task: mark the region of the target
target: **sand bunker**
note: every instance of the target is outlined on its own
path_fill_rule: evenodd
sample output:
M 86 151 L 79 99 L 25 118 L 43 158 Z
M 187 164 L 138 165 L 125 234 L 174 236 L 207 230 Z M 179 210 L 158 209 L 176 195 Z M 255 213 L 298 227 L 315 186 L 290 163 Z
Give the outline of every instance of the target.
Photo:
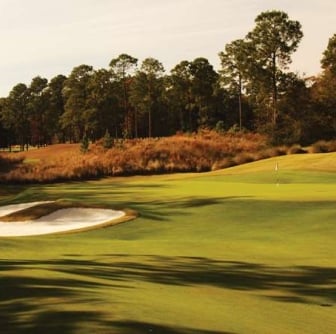
M 107 209 L 85 208 L 68 208 L 64 209 L 61 209 L 35 220 L 26 221 L 4 222 L 0 222 L 0 236 L 27 236 L 48 234 L 86 229 L 95 226 L 102 225 L 125 216 L 125 212 Z M 4 206 L 0 207 L 0 217 L 37 205 L 48 202 L 33 202 L 31 203 L 25 203 L 21 204 Z

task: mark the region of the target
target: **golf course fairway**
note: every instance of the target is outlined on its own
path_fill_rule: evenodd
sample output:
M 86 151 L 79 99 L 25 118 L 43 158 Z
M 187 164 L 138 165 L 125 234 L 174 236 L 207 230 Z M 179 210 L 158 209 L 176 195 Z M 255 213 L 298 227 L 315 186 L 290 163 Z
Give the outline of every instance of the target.
M 214 172 L 199 174 L 179 174 L 106 179 L 93 181 L 41 185 L 1 186 L 0 205 L 5 205 L 37 201 L 50 201 L 65 200 L 110 208 L 128 208 L 137 212 L 139 216 L 135 219 L 118 225 L 79 233 L 8 238 L 0 238 L 0 317 L 1 333 L 139 333 L 207 334 L 219 333 L 336 333 L 336 153 L 283 156 Z

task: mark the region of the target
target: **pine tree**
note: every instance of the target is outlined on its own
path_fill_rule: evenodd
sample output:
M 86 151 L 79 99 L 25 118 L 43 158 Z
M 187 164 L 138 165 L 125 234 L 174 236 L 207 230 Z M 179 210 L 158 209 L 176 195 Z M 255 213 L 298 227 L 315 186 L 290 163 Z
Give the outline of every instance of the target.
M 107 128 L 104 136 L 103 139 L 103 147 L 106 149 L 110 149 L 113 145 L 113 139 L 110 134 Z
M 81 142 L 80 149 L 81 153 L 85 154 L 86 153 L 88 152 L 89 148 L 89 140 L 85 133 L 84 135 Z

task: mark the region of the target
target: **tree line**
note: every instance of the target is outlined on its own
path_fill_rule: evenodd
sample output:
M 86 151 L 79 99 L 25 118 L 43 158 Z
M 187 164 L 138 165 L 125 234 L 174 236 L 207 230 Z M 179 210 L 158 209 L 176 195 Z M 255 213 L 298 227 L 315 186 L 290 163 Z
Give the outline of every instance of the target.
M 221 131 L 241 131 L 246 130 L 268 134 L 274 143 L 309 143 L 321 139 L 334 139 L 336 131 L 336 34 L 331 37 L 321 60 L 322 72 L 317 78 L 304 78 L 288 70 L 292 54 L 296 51 L 303 36 L 301 25 L 298 21 L 291 20 L 285 12 L 273 10 L 260 13 L 255 20 L 255 27 L 242 38 L 226 44 L 224 50 L 219 53 L 221 68 L 217 72 L 206 58 L 199 57 L 191 61 L 181 61 L 167 74 L 161 62 L 153 58 L 144 59 L 141 63 L 132 55 L 122 54 L 110 61 L 108 68 L 97 69 L 85 64 L 74 67 L 69 76 L 58 75 L 50 80 L 37 76 L 28 85 L 21 83 L 14 86 L 8 96 L 0 99 L 0 146 L 20 145 L 21 149 L 28 145 L 44 145 L 56 142 L 80 142 L 84 137 L 94 141 L 106 135 L 116 138 L 127 138 L 168 136 L 177 132 L 194 132 L 201 128 L 209 128 Z

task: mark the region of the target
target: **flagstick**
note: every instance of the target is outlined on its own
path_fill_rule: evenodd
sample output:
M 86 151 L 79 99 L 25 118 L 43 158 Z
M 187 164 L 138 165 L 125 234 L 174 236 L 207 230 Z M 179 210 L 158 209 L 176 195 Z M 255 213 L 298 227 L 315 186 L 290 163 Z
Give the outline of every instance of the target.
M 276 179 L 276 185 L 279 186 L 279 175 L 278 170 L 279 172 L 279 165 L 277 161 L 275 165 Z

